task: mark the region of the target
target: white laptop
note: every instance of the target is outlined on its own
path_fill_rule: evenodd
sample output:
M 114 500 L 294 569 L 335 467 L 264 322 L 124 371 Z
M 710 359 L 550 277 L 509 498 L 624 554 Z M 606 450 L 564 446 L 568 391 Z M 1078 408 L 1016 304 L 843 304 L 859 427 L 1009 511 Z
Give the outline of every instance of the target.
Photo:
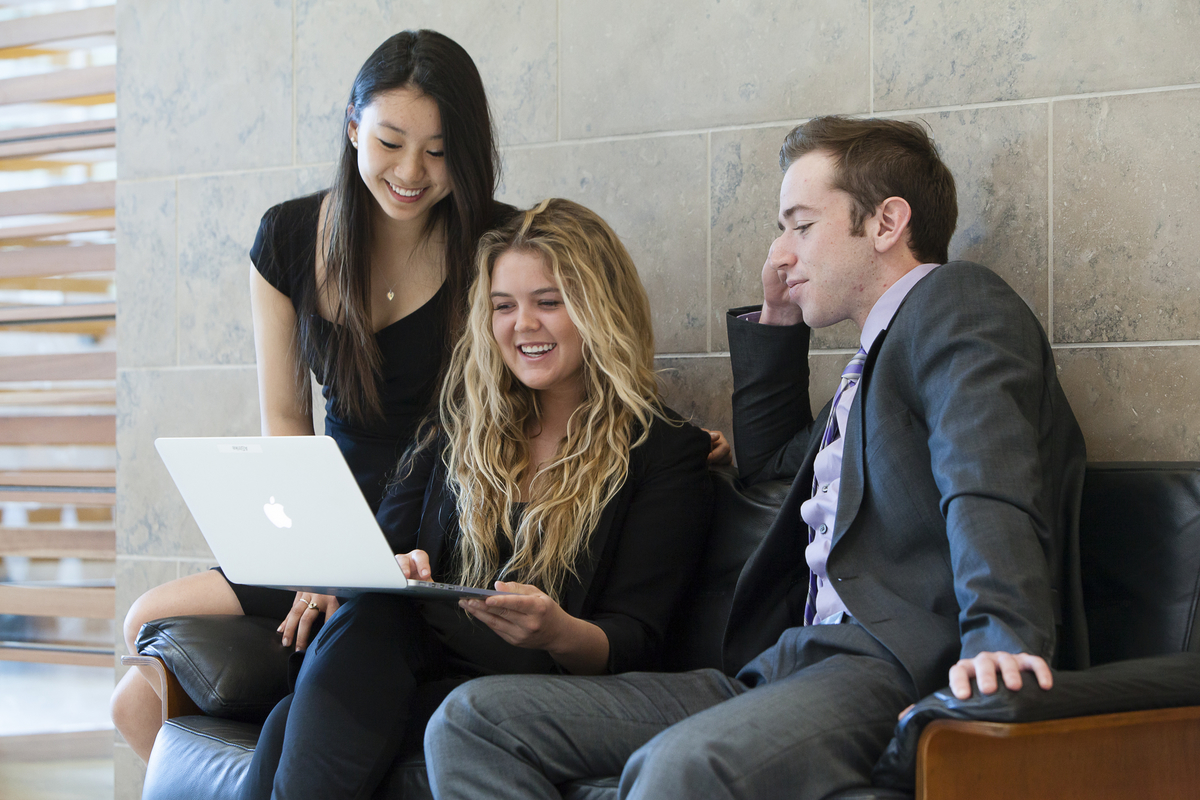
M 324 436 L 285 437 L 157 438 L 154 444 L 228 580 L 238 583 L 345 596 L 371 591 L 403 593 L 442 599 L 495 595 L 496 591 L 406 578 L 333 438 Z

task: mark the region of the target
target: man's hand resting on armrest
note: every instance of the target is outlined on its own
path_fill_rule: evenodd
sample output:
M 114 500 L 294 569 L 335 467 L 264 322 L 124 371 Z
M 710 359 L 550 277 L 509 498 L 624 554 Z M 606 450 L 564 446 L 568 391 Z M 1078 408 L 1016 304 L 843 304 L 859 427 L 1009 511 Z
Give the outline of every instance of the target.
M 968 699 L 971 695 L 970 678 L 975 677 L 981 694 L 991 695 L 998 689 L 997 672 L 1002 676 L 1006 687 L 1014 692 L 1022 688 L 1022 671 L 1033 672 L 1042 690 L 1049 690 L 1053 684 L 1051 671 L 1045 660 L 1040 657 L 1024 653 L 1012 654 L 1005 652 L 981 652 L 972 659 L 962 659 L 951 668 L 949 674 L 949 686 L 957 699 Z
M 951 668 L 949 674 L 949 685 L 956 698 L 963 700 L 971 697 L 970 678 L 975 677 L 981 693 L 986 695 L 994 693 L 998 688 L 996 676 L 997 671 L 1003 676 L 1006 687 L 1013 691 L 1021 690 L 1023 683 L 1021 671 L 1033 672 L 1040 687 L 1045 690 L 1052 688 L 1053 680 L 1050 668 L 1041 657 L 1020 653 L 1015 655 L 1005 652 L 981 652 L 972 659 L 962 659 Z M 914 706 L 910 704 L 897 716 L 901 720 Z

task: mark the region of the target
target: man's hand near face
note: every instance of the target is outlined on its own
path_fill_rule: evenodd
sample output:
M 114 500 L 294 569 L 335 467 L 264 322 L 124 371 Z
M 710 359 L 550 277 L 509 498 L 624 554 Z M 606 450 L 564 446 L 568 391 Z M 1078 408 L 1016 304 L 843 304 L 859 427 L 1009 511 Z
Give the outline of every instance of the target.
M 785 272 L 777 266 L 773 244 L 762 270 L 762 280 L 764 292 L 764 301 L 759 323 L 773 325 L 794 325 L 800 323 L 803 318 L 801 309 L 791 301 L 787 285 Z

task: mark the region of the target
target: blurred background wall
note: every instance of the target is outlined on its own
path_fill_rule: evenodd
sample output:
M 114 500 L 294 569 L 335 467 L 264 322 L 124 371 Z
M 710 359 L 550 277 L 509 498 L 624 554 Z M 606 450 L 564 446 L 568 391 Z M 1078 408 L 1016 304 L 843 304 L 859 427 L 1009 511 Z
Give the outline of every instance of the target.
M 551 194 L 576 199 L 606 216 L 631 250 L 652 299 L 659 364 L 670 404 L 705 425 L 729 431 L 731 381 L 723 317 L 726 308 L 760 300 L 759 272 L 775 230 L 781 138 L 797 122 L 819 114 L 875 115 L 926 121 L 958 181 L 960 217 L 950 256 L 981 261 L 1000 273 L 1036 312 L 1054 345 L 1062 380 L 1084 430 L 1091 460 L 1200 459 L 1200 141 L 1200 7 L 1192 0 L 1062 0 L 1051 5 L 1037 0 L 661 0 L 445 0 L 118 0 L 118 135 L 117 620 L 136 596 L 153 585 L 212 566 L 211 555 L 152 447 L 156 436 L 258 434 L 259 420 L 248 292 L 249 250 L 261 213 L 275 202 L 327 186 L 349 86 L 359 65 L 384 37 L 404 28 L 432 27 L 458 40 L 475 58 L 489 92 L 506 162 L 500 198 L 523 207 Z M 858 335 L 845 323 L 815 335 L 813 399 L 826 402 Z M 117 798 L 140 796 L 141 763 L 117 742 Z

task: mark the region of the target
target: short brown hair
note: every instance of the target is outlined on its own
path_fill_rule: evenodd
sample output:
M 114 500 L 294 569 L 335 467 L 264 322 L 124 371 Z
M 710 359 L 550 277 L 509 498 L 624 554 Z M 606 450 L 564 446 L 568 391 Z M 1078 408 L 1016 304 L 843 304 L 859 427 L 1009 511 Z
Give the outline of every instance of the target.
M 897 196 L 907 201 L 911 208 L 908 247 L 922 263 L 945 263 L 948 259 L 948 246 L 957 222 L 957 204 L 954 178 L 940 157 L 932 140 L 924 128 L 917 123 L 883 119 L 854 119 L 837 116 L 817 117 L 794 128 L 787 136 L 780 152 L 780 167 L 785 171 L 803 155 L 817 151 L 829 154 L 834 160 L 833 188 L 846 192 L 852 198 L 851 233 L 856 236 L 864 235 L 863 224 L 887 197 Z

